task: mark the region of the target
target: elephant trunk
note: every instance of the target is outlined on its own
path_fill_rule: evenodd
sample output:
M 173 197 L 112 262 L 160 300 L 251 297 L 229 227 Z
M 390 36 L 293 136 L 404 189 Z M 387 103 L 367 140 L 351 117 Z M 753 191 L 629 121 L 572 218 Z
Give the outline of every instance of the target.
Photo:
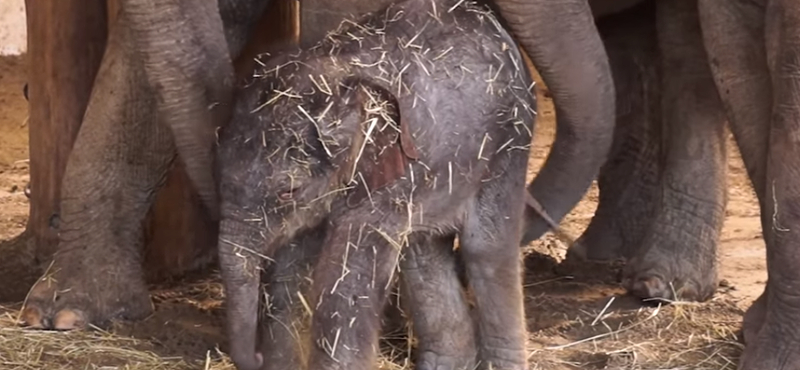
M 607 55 L 594 22 L 593 16 L 587 0 L 496 0 L 496 6 L 510 28 L 530 57 L 552 94 L 556 109 L 557 121 L 556 138 L 546 162 L 528 190 L 550 216 L 558 222 L 578 203 L 590 186 L 605 161 L 611 146 L 615 121 L 615 98 L 613 82 Z M 549 229 L 548 223 L 531 208 L 526 213 L 526 223 L 523 238 L 525 244 L 539 237 Z
M 133 34 L 132 38 L 150 87 L 155 95 L 159 120 L 171 129 L 178 153 L 184 161 L 187 174 L 213 219 L 218 219 L 218 198 L 214 170 L 214 149 L 216 129 L 226 123 L 232 111 L 233 68 L 216 0 L 182 0 L 169 2 L 156 0 L 126 0 L 121 2 L 122 16 L 127 17 Z
M 241 221 L 241 217 L 232 217 L 226 212 L 220 224 L 220 229 L 218 250 L 219 254 L 220 270 L 225 289 L 227 324 L 230 351 L 230 355 L 237 368 L 243 370 L 255 370 L 260 368 L 263 362 L 263 356 L 257 349 L 257 338 L 260 280 L 260 275 L 263 262 L 254 252 L 259 250 L 258 245 L 258 231 L 252 222 Z

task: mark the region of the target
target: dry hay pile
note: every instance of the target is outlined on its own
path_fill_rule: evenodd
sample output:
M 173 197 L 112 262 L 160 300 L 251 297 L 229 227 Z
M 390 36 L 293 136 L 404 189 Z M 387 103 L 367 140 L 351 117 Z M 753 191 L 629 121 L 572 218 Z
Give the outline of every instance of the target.
M 717 301 L 702 305 L 685 303 L 667 307 L 659 306 L 628 311 L 604 312 L 587 312 L 571 321 L 539 333 L 531 333 L 532 341 L 537 344 L 530 351 L 532 369 L 715 369 L 736 369 L 741 344 L 737 342 L 735 332 L 738 328 L 738 320 L 730 320 L 742 314 L 740 310 L 728 302 Z M 539 342 L 550 342 L 559 331 L 571 337 L 580 332 L 575 341 L 548 345 Z
M 74 369 L 179 370 L 197 369 L 236 370 L 225 353 L 216 348 L 203 353 L 199 352 L 188 356 L 170 355 L 171 344 L 162 342 L 154 335 L 142 340 L 142 330 L 137 330 L 136 325 L 115 324 L 109 332 L 96 328 L 87 331 L 57 332 L 21 328 L 18 324 L 19 304 L 12 307 L 0 307 L 0 369 L 27 369 L 70 370 Z M 207 304 L 206 293 L 199 291 L 196 284 L 180 291 L 168 292 L 155 292 L 153 296 L 159 311 L 152 317 L 145 320 L 144 327 L 149 329 L 162 311 L 170 306 L 191 302 L 200 312 L 203 304 Z M 159 293 L 166 293 L 170 300 L 159 303 Z M 161 331 L 176 329 L 164 322 Z
M 735 369 L 742 346 L 736 341 L 743 311 L 722 291 L 710 302 L 699 304 L 678 302 L 665 306 L 643 306 L 631 298 L 623 296 L 608 265 L 585 273 L 591 277 L 576 276 L 571 279 L 553 272 L 564 247 L 550 234 L 536 243 L 526 263 L 525 293 L 529 336 L 530 370 L 593 369 L 687 369 L 710 370 Z M 219 278 L 175 284 L 179 287 L 153 287 L 153 298 L 157 308 L 154 315 L 140 323 L 118 324 L 108 331 L 56 332 L 22 329 L 17 324 L 19 304 L 0 308 L 0 369 L 70 369 L 142 369 L 169 370 L 198 369 L 231 370 L 235 369 L 225 353 L 225 336 L 223 330 L 223 297 Z M 383 340 L 382 354 L 376 368 L 394 370 L 413 368 L 410 353 L 415 343 L 402 333 L 386 333 Z M 549 150 L 549 144 L 532 148 L 535 165 L 543 160 Z M 586 223 L 564 225 L 571 235 L 579 235 Z
M 589 369 L 706 369 L 710 370 L 735 369 L 741 347 L 736 338 L 743 312 L 721 291 L 713 301 L 699 304 L 679 302 L 663 306 L 655 305 L 645 306 L 629 297 L 622 295 L 623 291 L 609 279 L 611 270 L 607 267 L 589 273 L 596 278 L 562 276 L 552 273 L 557 259 L 532 251 L 526 260 L 526 305 L 529 333 L 529 357 L 532 370 Z M 115 324 L 110 331 L 52 332 L 20 328 L 16 323 L 19 305 L 0 308 L 0 369 L 131 369 L 183 370 L 188 369 L 234 370 L 234 366 L 224 352 L 223 313 L 223 295 L 218 276 L 211 279 L 177 284 L 173 287 L 154 287 L 153 298 L 157 309 L 154 315 L 140 323 Z M 395 331 L 384 336 L 382 348 L 383 355 L 377 368 L 388 370 L 412 369 L 411 348 L 416 342 Z M 554 237 L 549 236 L 543 243 L 553 242 Z

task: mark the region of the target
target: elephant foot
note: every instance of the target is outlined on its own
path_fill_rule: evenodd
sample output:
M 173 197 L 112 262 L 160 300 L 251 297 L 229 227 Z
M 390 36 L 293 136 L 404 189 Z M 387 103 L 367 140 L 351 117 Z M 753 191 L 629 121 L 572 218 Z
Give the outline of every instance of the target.
M 786 338 L 787 334 L 782 335 L 775 333 L 747 346 L 744 351 L 738 370 L 760 370 L 764 369 L 777 370 L 792 370 L 800 368 L 800 354 L 796 350 L 800 345 L 800 340 Z M 776 332 L 780 329 L 775 329 Z
M 702 193 L 695 189 L 679 191 L 674 187 L 664 185 L 660 207 L 642 242 L 631 258 L 626 261 L 626 265 L 622 272 L 622 284 L 631 294 L 644 300 L 687 301 L 704 301 L 709 299 L 717 289 L 717 247 L 724 217 L 724 196 L 711 201 L 704 200 L 697 195 Z
M 800 346 L 800 340 L 798 336 L 800 332 L 800 313 L 796 304 L 791 307 L 787 306 L 785 302 L 779 302 L 775 301 L 770 303 L 771 308 L 767 308 L 767 293 L 765 292 L 753 305 L 746 315 L 744 325 L 746 344 L 738 369 L 743 370 L 759 370 L 764 369 L 777 370 L 800 369 L 800 354 L 797 350 Z M 754 321 L 746 322 L 750 320 L 754 320 L 761 319 L 760 325 Z
M 586 230 L 567 251 L 565 262 L 571 264 L 575 264 L 586 261 L 607 262 L 622 258 L 622 241 L 612 221 L 597 220 L 593 219 L 589 226 Z
M 656 165 L 650 146 L 644 145 L 651 142 L 631 136 L 624 139 L 625 149 L 611 159 L 604 167 L 598 179 L 598 185 L 600 190 L 598 207 L 588 227 L 568 251 L 566 259 L 571 262 L 612 262 L 618 260 L 631 258 L 644 238 L 649 227 L 655 221 L 659 190 Z
M 625 189 L 622 195 L 610 194 L 600 195 L 608 198 L 615 195 L 614 203 L 601 201 L 591 222 L 585 231 L 567 251 L 565 262 L 571 265 L 579 265 L 584 262 L 599 262 L 606 263 L 629 259 L 635 253 L 644 237 L 649 226 L 655 218 L 654 211 L 652 205 L 655 201 L 651 195 L 655 193 L 654 186 L 643 182 Z
M 114 266 L 118 268 L 114 271 L 109 271 L 102 268 L 91 268 L 82 264 L 74 265 L 64 264 L 75 268 L 60 267 L 56 262 L 51 269 L 35 283 L 30 292 L 21 314 L 21 319 L 24 325 L 35 328 L 61 330 L 83 329 L 90 325 L 107 328 L 111 320 L 138 320 L 146 318 L 154 311 L 146 285 L 141 277 L 126 276 L 131 274 L 119 269 L 120 264 L 109 263 L 105 266 Z
M 423 350 L 418 356 L 414 367 L 419 370 L 468 370 L 474 368 L 474 357 L 464 358 L 457 356 L 442 355 L 428 350 Z
M 13 284 L 4 284 L 0 285 L 0 302 L 15 302 L 22 301 L 25 297 L 27 293 L 27 288 L 33 284 L 41 273 L 35 258 L 36 245 L 31 231 L 26 231 L 12 240 L 0 242 L 0 253 L 3 257 L 0 260 L 0 278 L 4 281 L 13 281 Z
M 754 342 L 758 336 L 759 333 L 764 324 L 767 313 L 767 293 L 765 289 L 765 292 L 755 300 L 745 313 L 743 320 L 740 340 L 743 343 Z
M 716 242 L 694 239 L 698 234 L 671 228 L 663 228 L 648 237 L 640 253 L 628 261 L 623 271 L 622 285 L 633 295 L 644 300 L 683 301 L 704 301 L 710 298 L 716 290 L 717 278 Z M 686 240 L 680 240 L 679 236 L 691 236 Z

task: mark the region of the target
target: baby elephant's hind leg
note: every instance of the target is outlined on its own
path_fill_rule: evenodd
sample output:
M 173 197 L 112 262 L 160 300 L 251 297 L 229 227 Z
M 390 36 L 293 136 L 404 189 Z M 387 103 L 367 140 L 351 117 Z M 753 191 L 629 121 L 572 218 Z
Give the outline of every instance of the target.
M 452 370 L 473 369 L 475 360 L 475 335 L 463 288 L 458 278 L 453 248 L 454 236 L 426 236 L 413 236 L 401 262 L 402 286 L 401 293 L 410 310 L 414 331 L 419 343 L 416 356 L 416 370 Z
M 523 304 L 519 240 L 521 219 L 523 211 L 524 172 L 516 169 L 525 168 L 526 159 L 509 156 L 505 162 L 493 165 L 501 175 L 486 183 L 469 210 L 460 238 L 462 254 L 470 287 L 474 291 L 477 315 L 480 369 L 526 370 L 526 331 Z

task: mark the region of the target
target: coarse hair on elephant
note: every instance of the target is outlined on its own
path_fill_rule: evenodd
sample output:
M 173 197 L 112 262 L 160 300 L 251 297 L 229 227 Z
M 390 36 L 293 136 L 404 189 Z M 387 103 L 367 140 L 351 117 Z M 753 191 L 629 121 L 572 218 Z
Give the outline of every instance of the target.
M 224 126 L 230 116 L 233 84 L 230 60 L 240 54 L 253 26 L 269 0 L 234 1 L 230 0 L 120 0 L 119 20 L 111 30 L 105 54 L 64 175 L 59 221 L 59 244 L 46 278 L 40 279 L 31 290 L 22 317 L 24 322 L 34 327 L 72 329 L 91 324 L 105 326 L 113 319 L 141 319 L 153 311 L 142 271 L 142 221 L 177 154 L 186 165 L 186 171 L 211 213 L 218 205 L 213 169 L 213 150 L 217 128 Z M 607 59 L 586 0 L 494 0 L 494 5 L 511 33 L 531 57 L 553 95 L 558 111 L 558 138 L 550 157 L 529 191 L 557 221 L 581 198 L 597 173 L 610 146 L 614 115 L 614 93 Z M 547 229 L 547 223 L 536 215 L 528 214 L 527 239 L 537 237 Z M 362 4 L 353 0 L 353 9 Z
M 524 205 L 525 177 L 536 107 L 533 84 L 518 48 L 487 7 L 456 0 L 400 1 L 330 35 L 313 48 L 269 58 L 251 83 L 239 92 L 232 122 L 220 131 L 218 154 L 221 192 L 220 263 L 225 289 L 231 358 L 240 370 L 260 369 L 274 348 L 258 348 L 258 314 L 262 266 L 294 238 L 324 225 L 324 240 L 313 267 L 306 300 L 311 311 L 308 358 L 298 361 L 313 369 L 368 369 L 374 367 L 383 307 L 399 262 L 422 352 L 418 368 L 474 368 L 477 358 L 480 368 L 527 369 L 519 242 Z M 452 240 L 459 235 L 460 253 L 476 303 L 474 330 L 455 267 Z

